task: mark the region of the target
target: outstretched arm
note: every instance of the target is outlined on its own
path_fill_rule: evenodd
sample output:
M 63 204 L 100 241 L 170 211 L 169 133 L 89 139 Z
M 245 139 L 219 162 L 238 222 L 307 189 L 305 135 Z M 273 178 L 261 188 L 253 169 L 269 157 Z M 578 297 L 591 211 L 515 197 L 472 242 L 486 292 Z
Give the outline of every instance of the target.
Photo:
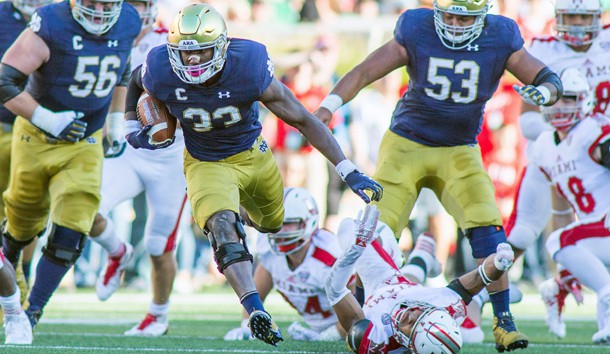
M 371 200 L 369 199 L 378 200 L 382 197 L 382 188 L 378 183 L 361 173 L 351 161 L 347 160 L 343 152 L 327 127 L 315 117 L 301 104 L 287 87 L 274 78 L 269 86 L 262 94 L 259 99 L 271 112 L 288 124 L 296 128 L 307 138 L 309 142 L 325 156 L 328 160 L 336 166 L 337 171 L 341 177 L 350 187 L 358 195 L 367 203 Z M 363 192 L 368 189 L 372 194 L 370 198 Z
M 364 314 L 357 300 L 345 286 L 354 272 L 354 265 L 365 249 L 367 245 L 375 239 L 375 231 L 379 217 L 379 210 L 373 205 L 367 205 L 362 213 L 362 210 L 355 222 L 356 236 L 356 242 L 348 250 L 345 254 L 336 261 L 330 273 L 325 285 L 326 291 L 329 301 L 338 317 L 339 322 L 344 329 L 349 330 L 356 321 L 364 318 Z
M 558 75 L 550 70 L 547 66 L 528 52 L 525 48 L 521 48 L 510 56 L 506 65 L 506 69 L 517 77 L 526 86 L 521 87 L 514 85 L 515 90 L 521 95 L 525 102 L 531 105 L 542 105 L 549 106 L 554 104 L 563 94 L 563 90 L 561 82 Z
M 408 64 L 408 57 L 406 49 L 395 40 L 392 39 L 369 55 L 364 61 L 355 67 L 342 78 L 335 86 L 330 94 L 322 103 L 319 109 L 314 112 L 314 115 L 327 125 L 329 124 L 333 113 L 343 104 L 349 102 L 358 94 L 360 90 L 398 68 Z

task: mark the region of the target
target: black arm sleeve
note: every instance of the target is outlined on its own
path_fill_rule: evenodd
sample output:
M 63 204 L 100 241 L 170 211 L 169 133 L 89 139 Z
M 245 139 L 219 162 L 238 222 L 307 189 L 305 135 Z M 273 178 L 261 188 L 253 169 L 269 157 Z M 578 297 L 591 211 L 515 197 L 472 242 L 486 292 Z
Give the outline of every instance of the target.
M 536 86 L 546 82 L 556 87 L 557 93 L 557 101 L 563 96 L 563 86 L 561 80 L 557 74 L 549 69 L 548 67 L 544 67 L 536 76 L 532 84 Z M 556 101 L 548 102 L 545 106 L 553 105 Z
M 131 75 L 127 89 L 125 109 L 125 112 L 136 112 L 138 99 L 144 90 L 141 79 L 141 65 L 134 69 Z
M 610 139 L 607 139 L 606 141 L 600 144 L 599 145 L 601 152 L 601 164 L 607 168 L 610 168 Z
M 470 304 L 472 300 L 472 295 L 467 291 L 461 283 L 458 278 L 456 278 L 447 285 L 448 288 L 456 292 L 463 300 L 466 305 Z
M 9 65 L 4 63 L 0 63 L 0 101 L 4 103 L 10 100 L 21 93 L 24 89 L 27 79 L 27 75 L 26 75 L 17 69 Z
M 131 73 L 131 58 L 130 58 L 127 63 L 126 68 L 121 78 L 121 79 L 117 85 L 118 86 L 124 87 L 128 85 L 130 79 Z

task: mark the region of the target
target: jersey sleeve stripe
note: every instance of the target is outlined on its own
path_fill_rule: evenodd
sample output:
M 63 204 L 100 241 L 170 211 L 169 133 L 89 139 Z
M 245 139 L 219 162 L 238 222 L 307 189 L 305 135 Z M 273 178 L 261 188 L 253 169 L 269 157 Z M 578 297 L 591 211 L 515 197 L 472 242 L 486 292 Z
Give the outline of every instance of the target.
M 393 269 L 398 270 L 398 268 L 391 257 L 382 246 L 378 239 L 375 239 L 371 244 L 376 251 L 385 262 L 393 268 Z
M 610 138 L 610 125 L 603 125 L 601 128 L 601 133 L 600 135 L 593 143 L 589 148 L 588 153 L 592 160 L 596 161 L 594 157 L 593 158 L 593 153 L 596 147 L 604 141 Z
M 330 267 L 332 267 L 336 261 L 336 258 L 333 256 L 328 252 L 318 247 L 315 247 L 312 257 L 317 260 Z

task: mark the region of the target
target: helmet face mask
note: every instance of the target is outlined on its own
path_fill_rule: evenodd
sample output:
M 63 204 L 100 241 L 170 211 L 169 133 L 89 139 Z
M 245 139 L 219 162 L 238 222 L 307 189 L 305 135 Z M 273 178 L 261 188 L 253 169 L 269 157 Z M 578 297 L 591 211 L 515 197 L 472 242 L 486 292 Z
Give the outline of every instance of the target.
M 154 23 L 157 15 L 157 0 L 125 0 L 133 6 L 138 10 L 140 17 L 142 21 L 142 28 L 150 26 Z M 143 4 L 144 6 L 143 10 L 141 11 L 137 4 Z
M 290 255 L 302 249 L 308 244 L 314 233 L 318 228 L 319 216 L 317 205 L 314 198 L 307 190 L 300 188 L 286 188 L 284 192 L 284 201 L 285 211 L 282 230 L 274 234 L 268 234 L 268 237 L 272 252 L 279 255 Z
M 564 132 L 568 131 L 578 122 L 592 113 L 594 106 L 594 101 L 593 94 L 586 78 L 576 69 L 570 68 L 561 73 L 561 78 L 564 89 L 563 97 L 556 103 L 552 106 L 548 107 L 543 106 L 541 109 L 547 121 L 558 131 Z
M 221 71 L 224 65 L 229 42 L 227 35 L 226 25 L 221 15 L 208 4 L 195 4 L 183 8 L 174 18 L 169 30 L 167 47 L 171 66 L 176 75 L 184 82 L 190 84 L 202 84 Z M 192 65 L 188 65 L 183 61 L 192 53 L 201 57 L 200 52 L 209 49 L 214 50 L 210 60 Z
M 12 2 L 14 7 L 18 9 L 22 14 L 28 16 L 32 16 L 36 9 L 43 6 L 51 4 L 55 1 L 51 0 L 13 0 Z
M 413 353 L 455 353 L 459 352 L 462 346 L 462 340 L 461 333 L 457 324 L 447 311 L 438 307 L 424 302 L 414 301 L 407 301 L 397 304 L 392 311 L 392 327 L 396 341 Z M 402 328 L 410 329 L 410 333 L 405 333 Z M 412 319 L 416 314 L 417 317 L 414 322 Z
M 109 31 L 116 22 L 118 21 L 121 11 L 123 0 L 70 0 L 73 18 L 88 32 L 95 35 L 101 35 Z M 98 10 L 98 4 L 104 5 L 102 10 Z
M 477 39 L 482 32 L 489 7 L 488 0 L 434 0 L 434 17 L 435 29 L 439 38 L 444 46 L 450 49 L 456 50 L 465 48 Z M 446 14 L 450 14 L 459 18 L 466 16 L 473 17 L 472 23 L 464 26 L 444 23 Z
M 601 16 L 601 5 L 599 0 L 557 0 L 555 7 L 555 37 L 559 40 L 571 46 L 589 45 L 602 29 Z M 585 21 L 579 20 L 581 18 L 591 20 Z M 572 18 L 577 19 L 576 23 Z

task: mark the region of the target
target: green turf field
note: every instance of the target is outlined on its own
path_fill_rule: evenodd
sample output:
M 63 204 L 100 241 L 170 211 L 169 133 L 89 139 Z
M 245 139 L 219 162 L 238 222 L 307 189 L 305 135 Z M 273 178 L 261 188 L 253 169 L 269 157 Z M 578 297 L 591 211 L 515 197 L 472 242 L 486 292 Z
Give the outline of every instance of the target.
M 285 340 L 277 349 L 258 341 L 226 342 L 221 339 L 227 331 L 239 325 L 241 307 L 232 291 L 225 289 L 214 289 L 207 293 L 186 295 L 176 294 L 172 299 L 169 333 L 161 338 L 141 338 L 125 337 L 121 334 L 142 318 L 148 308 L 149 296 L 141 293 L 129 293 L 122 289 L 106 303 L 99 302 L 92 291 L 79 291 L 75 293 L 58 292 L 52 300 L 35 332 L 35 340 L 32 346 L 0 346 L 0 353 L 34 353 L 38 354 L 55 353 L 227 353 L 326 353 L 345 352 L 346 345 L 342 342 L 311 342 L 293 341 L 284 333 Z M 591 294 L 586 294 L 585 305 L 577 306 L 569 299 L 567 304 L 568 334 L 563 340 L 557 340 L 548 333 L 543 320 L 544 308 L 537 295 L 528 295 L 521 304 L 512 307 L 519 326 L 530 338 L 530 347 L 522 353 L 577 354 L 582 353 L 610 353 L 610 348 L 591 345 L 591 336 L 596 331 L 595 316 L 595 297 Z M 293 310 L 286 305 L 277 294 L 272 294 L 265 305 L 283 329 L 297 318 Z M 495 353 L 491 332 L 490 311 L 487 305 L 485 315 L 486 342 L 482 345 L 467 345 L 463 348 L 462 353 Z M 3 331 L 0 340 L 4 342 Z

